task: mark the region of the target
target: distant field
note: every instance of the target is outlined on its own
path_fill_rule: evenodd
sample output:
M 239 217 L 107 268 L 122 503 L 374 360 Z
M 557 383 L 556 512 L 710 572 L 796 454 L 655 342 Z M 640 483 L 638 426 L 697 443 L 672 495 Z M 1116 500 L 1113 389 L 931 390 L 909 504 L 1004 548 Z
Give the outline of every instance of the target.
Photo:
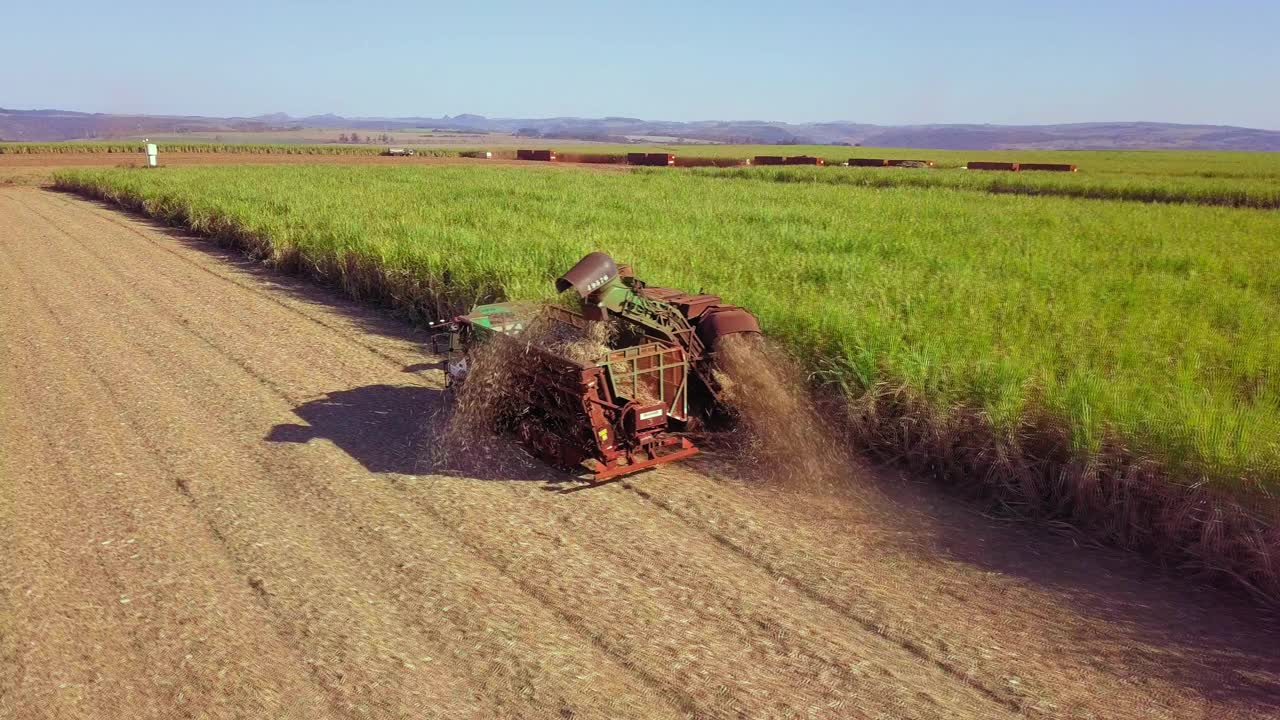
M 1280 153 L 1181 151 L 971 151 L 835 146 L 692 144 L 618 144 L 519 138 L 503 134 L 473 135 L 426 129 L 392 132 L 393 142 L 367 145 L 335 144 L 339 131 L 292 131 L 285 133 L 226 133 L 155 137 L 162 152 L 204 152 L 377 154 L 391 144 L 411 144 L 418 151 L 445 155 L 489 149 L 501 156 L 513 156 L 515 148 L 556 149 L 563 153 L 616 154 L 645 151 L 670 152 L 681 158 L 748 158 L 758 155 L 809 155 L 823 158 L 830 163 L 841 163 L 855 157 L 932 160 L 937 164 L 933 171 L 959 168 L 972 160 L 1071 163 L 1079 165 L 1079 175 L 1107 174 L 1280 182 Z M 0 153 L 142 152 L 141 139 L 116 142 L 0 143 Z M 900 169 L 886 169 L 873 172 L 908 172 Z
M 1079 174 L 1113 174 L 1280 180 L 1280 153 L 1201 151 L 974 151 L 810 145 L 655 144 L 613 144 L 537 139 L 518 142 L 521 147 L 555 149 L 565 153 L 620 153 L 644 151 L 671 152 L 682 158 L 748 158 L 758 155 L 807 155 L 824 158 L 830 163 L 841 163 L 853 158 L 923 159 L 935 161 L 937 170 L 959 168 L 971 160 L 1070 163 L 1079 165 Z M 885 171 L 906 172 L 890 168 Z
M 160 154 L 169 153 L 212 153 L 330 155 L 379 155 L 387 149 L 387 145 L 356 145 L 242 144 L 157 142 Z M 138 155 L 145 152 L 145 143 L 139 141 L 91 143 L 87 142 L 49 143 L 0 143 L 0 154 L 133 154 Z M 418 153 L 456 155 L 456 151 L 421 149 Z
M 148 211 L 207 231 L 241 231 L 268 243 L 279 257 L 299 256 L 315 266 L 356 273 L 342 279 L 352 288 L 369 288 L 399 277 L 406 286 L 390 293 L 425 308 L 441 297 L 454 308 L 493 297 L 546 298 L 552 277 L 587 250 L 604 249 L 633 264 L 656 283 L 714 290 L 758 312 L 772 334 L 856 398 L 899 387 L 928 403 L 942 421 L 959 407 L 980 412 L 998 436 L 1012 432 L 1029 416 L 1045 412 L 1069 431 L 1072 447 L 1088 456 L 1116 437 L 1142 454 L 1224 488 L 1275 484 L 1280 461 L 1280 376 L 1271 369 L 1280 352 L 1279 214 L 1269 211 L 980 194 L 939 187 L 866 188 L 819 182 L 797 183 L 747 178 L 739 183 L 681 170 L 608 175 L 491 168 L 220 167 L 153 172 L 87 171 L 60 175 L 60 182 L 146 202 Z
M 695 168 L 692 173 L 712 178 L 791 183 L 815 183 L 870 188 L 908 187 L 953 189 L 1000 194 L 1038 195 L 1145 202 L 1186 203 L 1269 209 L 1280 208 L 1280 179 L 1268 179 L 1260 167 L 1257 175 L 1237 177 L 1132 173 L 1007 172 L 853 167 L 797 167 Z

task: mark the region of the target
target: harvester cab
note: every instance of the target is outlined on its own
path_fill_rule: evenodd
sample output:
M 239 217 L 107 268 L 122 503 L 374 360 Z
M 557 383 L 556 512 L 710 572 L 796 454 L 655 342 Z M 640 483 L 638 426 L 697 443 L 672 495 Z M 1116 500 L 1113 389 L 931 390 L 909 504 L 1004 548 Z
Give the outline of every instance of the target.
M 552 304 L 533 312 L 514 303 L 483 304 L 449 322 L 446 370 L 451 387 L 468 382 L 502 383 L 502 401 L 493 430 L 512 433 L 532 454 L 551 464 L 571 470 L 585 470 L 593 480 L 601 481 L 694 455 L 699 451 L 683 433 L 695 418 L 715 410 L 718 391 L 713 372 L 715 344 L 726 335 L 761 332 L 756 318 L 744 309 L 720 302 L 720 297 L 646 285 L 604 253 L 590 253 L 555 282 L 561 294 L 573 289 L 582 303 L 580 313 Z M 500 372 L 472 372 L 485 362 Z

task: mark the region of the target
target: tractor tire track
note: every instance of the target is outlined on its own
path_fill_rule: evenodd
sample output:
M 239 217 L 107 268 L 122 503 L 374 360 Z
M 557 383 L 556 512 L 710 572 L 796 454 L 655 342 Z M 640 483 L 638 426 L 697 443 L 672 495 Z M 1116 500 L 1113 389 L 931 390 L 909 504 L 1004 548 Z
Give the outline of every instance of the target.
M 690 698 L 684 697 L 672 680 L 664 680 L 644 672 L 641 665 L 633 661 L 612 644 L 604 640 L 605 629 L 588 627 L 584 620 L 561 612 L 561 618 L 574 627 L 578 632 L 643 678 L 656 689 L 677 699 L 681 707 L 688 712 L 693 712 L 696 706 Z M 232 360 L 238 366 L 257 381 L 270 388 L 281 399 L 291 403 L 301 400 L 291 396 L 266 379 L 264 373 L 248 366 L 231 352 L 195 329 L 192 324 L 184 324 L 183 330 L 197 338 L 212 351 Z M 556 606 L 558 602 L 553 597 L 540 590 L 538 584 L 517 581 L 523 590 L 548 606 Z M 479 555 L 499 569 L 503 568 L 503 563 L 477 544 L 468 544 Z M 153 309 L 158 310 L 165 306 L 142 286 L 134 290 L 148 300 Z M 99 269 L 119 275 L 115 270 L 105 267 L 105 258 L 91 251 L 87 254 L 97 259 L 101 265 L 95 265 L 95 269 Z M 825 663 L 830 672 L 840 673 L 838 664 L 826 659 Z M 428 504 L 423 509 L 441 519 L 446 519 L 435 510 L 435 506 Z M 611 552 L 609 545 L 600 545 L 597 552 Z M 637 558 L 621 558 L 621 564 L 634 563 Z M 900 711 L 902 717 L 912 716 L 905 708 Z M 891 689 L 887 688 L 880 691 L 887 694 Z M 816 618 L 811 618 L 808 622 L 816 622 Z M 953 699 L 952 704 L 959 704 Z
M 308 312 L 305 303 L 275 291 L 275 286 L 256 277 L 253 281 L 242 280 L 221 266 L 198 261 L 183 253 L 174 243 L 175 238 L 189 242 L 194 239 L 176 232 L 165 234 L 157 233 L 154 228 L 139 229 L 136 222 L 123 219 L 118 212 L 95 206 L 86 207 L 76 199 L 59 195 L 53 199 L 61 209 L 74 208 L 74 215 L 90 214 L 95 218 L 113 225 L 185 265 L 190 272 L 179 273 L 190 281 L 187 287 L 193 290 L 211 290 L 217 294 L 225 293 L 220 283 L 200 283 L 200 275 L 208 275 L 224 283 L 229 283 L 261 300 L 282 308 L 301 321 L 314 324 L 329 332 L 328 337 L 374 354 L 395 368 L 402 368 L 410 362 L 421 359 L 419 345 L 398 338 L 405 330 L 396 322 L 361 311 L 357 322 L 343 316 L 331 317 Z M 234 250 L 228 249 L 218 254 L 224 263 L 243 268 L 253 266 L 253 262 Z M 391 337 L 362 332 L 369 324 L 395 336 Z M 30 210 L 48 221 L 38 208 L 23 204 Z M 203 240 L 197 240 L 207 252 L 214 250 Z
M 248 376 L 266 392 L 277 399 L 282 413 L 287 413 L 296 398 L 292 398 L 275 383 L 268 382 L 263 379 L 265 373 L 274 372 L 284 377 L 299 376 L 306 374 L 305 363 L 283 369 L 279 367 L 266 368 L 249 366 L 245 361 L 236 357 L 239 348 L 227 349 L 192 326 L 206 324 L 194 316 L 184 316 L 181 323 L 170 323 L 176 327 L 171 332 L 176 336 L 184 334 L 196 338 L 206 349 L 214 351 L 209 353 L 210 358 L 228 365 L 227 371 L 239 371 Z M 382 569 L 384 565 L 400 569 L 414 559 L 412 548 L 423 548 L 425 539 L 420 537 L 417 542 L 406 543 L 397 547 L 397 552 L 404 555 L 397 563 L 371 563 L 366 559 L 352 558 L 351 567 L 375 568 Z M 176 346 L 182 340 L 167 337 L 157 346 L 148 346 L 134 341 L 126 340 L 127 348 L 119 348 L 120 353 L 129 353 L 137 357 L 147 356 L 152 358 L 157 368 L 162 366 L 163 354 L 157 354 L 154 348 Z M 343 517 L 332 517 L 334 507 L 341 507 L 342 497 L 326 495 L 318 498 L 318 509 L 315 515 L 328 515 L 329 517 L 315 517 L 322 522 L 339 523 L 343 521 Z M 133 316 L 144 314 L 154 315 L 147 324 L 151 327 L 159 327 L 163 316 L 162 305 L 148 301 L 145 309 L 151 313 L 143 313 L 144 308 L 136 306 L 128 311 Z M 208 494 L 198 483 L 184 484 L 180 482 L 181 490 L 190 497 L 198 498 L 197 503 L 208 511 L 211 504 Z M 471 701 L 476 708 L 475 717 L 491 717 L 524 716 L 524 712 L 509 713 L 498 706 L 484 712 L 485 703 Z M 382 508 L 381 511 L 365 509 L 363 513 L 353 508 L 345 517 L 391 518 L 404 513 L 397 513 L 394 509 Z M 632 704 L 641 711 L 644 717 L 656 717 L 662 714 L 659 709 L 662 704 L 660 700 L 648 699 L 643 703 L 636 699 Z M 369 532 L 367 527 L 362 525 L 358 529 L 363 537 L 355 546 L 362 547 L 372 544 L 385 544 L 384 540 Z M 367 577 L 362 580 L 345 583 L 351 587 L 375 587 L 386 582 Z M 169 455 L 180 455 L 180 448 L 154 448 L 154 454 L 159 458 Z M 463 558 L 452 563 L 467 568 L 474 574 L 476 559 Z M 233 537 L 237 534 L 235 528 L 223 525 L 223 535 Z M 91 271 L 112 273 L 109 269 L 91 263 Z M 172 474 L 179 477 L 190 476 L 194 473 L 184 468 Z M 51 266 L 58 266 L 74 259 L 60 256 Z M 252 397 L 245 400 L 246 405 L 262 404 L 264 400 Z M 457 710 L 441 713 L 447 717 L 461 717 L 463 712 Z M 299 527 L 288 534 L 295 536 L 303 536 L 309 534 Z M 469 693 L 455 690 L 450 694 L 465 700 Z M 578 709 L 576 715 L 582 717 L 592 716 L 588 709 Z M 216 392 L 217 388 L 211 382 L 208 387 L 200 388 L 206 393 Z M 411 588 L 420 593 L 429 595 L 431 589 L 424 587 Z M 628 715 L 619 709 L 607 716 L 618 717 Z M 479 672 L 471 674 L 468 679 L 484 678 L 485 674 Z M 498 694 L 498 688 L 483 688 L 491 695 Z M 258 568 L 257 574 L 271 576 L 271 572 Z M 410 627 L 416 624 L 411 618 L 403 621 L 405 625 Z M 487 668 L 491 674 L 505 670 L 505 668 Z M 135 401 L 135 406 L 150 401 L 143 397 Z M 332 580 L 337 573 L 330 569 L 325 574 Z M 262 588 L 261 580 L 256 582 L 251 578 L 250 584 Z M 443 654 L 438 647 L 432 654 L 438 658 Z M 325 541 L 314 537 L 312 543 L 322 545 Z M 130 289 L 145 296 L 146 292 L 134 287 Z M 601 703 L 603 709 L 616 701 L 611 699 L 608 703 Z M 334 472 L 333 468 L 321 468 L 320 472 Z M 615 694 L 623 699 L 627 695 L 619 690 Z M 95 255 L 88 253 L 81 258 L 80 262 Z M 266 478 L 271 476 L 260 471 L 256 475 Z M 568 707 L 563 703 L 558 703 L 557 710 Z M 335 380 L 324 380 L 324 385 L 329 386 Z M 435 705 L 448 705 L 438 698 Z M 235 462 L 229 458 L 222 458 L 223 463 Z M 88 363 L 93 363 L 92 358 L 81 358 Z M 582 663 L 584 668 L 597 663 Z M 303 631 L 298 634 L 305 637 L 309 632 Z M 305 599 L 300 599 L 298 604 L 305 605 Z M 515 658 L 512 663 L 518 663 L 520 658 Z M 295 475 L 298 469 L 291 468 Z M 454 604 L 463 604 L 459 599 Z M 550 714 L 544 711 L 537 715 Z M 189 311 L 196 308 L 182 308 Z M 253 545 L 265 544 L 260 541 Z M 288 498 L 295 501 L 299 498 Z
M 713 527 L 693 520 L 668 503 L 630 482 L 624 482 L 623 487 L 692 528 L 704 532 L 720 545 L 771 575 L 785 582 L 799 594 L 852 621 L 864 630 L 897 645 L 916 657 L 934 666 L 957 681 L 976 690 L 984 696 L 1016 713 L 1021 713 L 1024 707 L 1017 697 L 993 688 L 932 653 L 919 643 L 888 632 L 881 626 L 812 588 L 802 579 L 763 559 Z
M 684 696 L 679 688 L 661 682 L 616 652 L 596 634 L 582 627 L 580 622 L 572 615 L 561 612 L 554 605 L 548 604 L 566 624 L 572 625 L 579 634 L 589 642 L 609 654 L 659 692 L 671 696 L 686 714 L 696 715 L 696 704 L 689 698 Z M 182 329 L 206 345 L 213 351 L 228 359 L 256 381 L 270 389 L 272 393 L 291 406 L 307 399 L 293 396 L 269 380 L 260 372 L 238 358 L 226 348 L 198 331 L 189 324 L 184 324 Z M 97 268 L 124 279 L 124 275 L 118 269 L 111 267 L 109 258 L 86 248 L 87 254 L 97 259 L 101 265 Z M 166 305 L 142 288 L 137 288 L 138 292 L 147 299 L 154 309 L 162 309 Z M 503 568 L 488 555 L 477 553 L 477 559 L 489 564 L 501 572 Z M 541 601 L 544 596 L 535 588 L 521 583 L 521 588 Z M 373 351 L 383 359 L 390 359 L 384 353 Z M 186 487 L 182 486 L 184 493 L 195 499 Z M 148 348 L 137 346 L 139 352 L 146 353 Z M 332 329 L 327 324 L 319 323 L 327 329 Z M 69 237 L 68 233 L 58 228 L 60 232 Z M 342 379 L 335 378 L 334 383 L 340 383 Z M 473 550 L 477 550 L 476 546 L 468 545 Z
M 663 681 L 643 672 L 642 666 L 628 659 L 625 654 L 608 643 L 601 640 L 604 630 L 587 627 L 582 619 L 561 613 L 562 617 L 584 636 L 622 661 L 625 666 L 640 674 L 660 691 L 679 700 L 681 707 L 691 713 L 696 707 L 688 697 L 681 697 L 679 689 L 670 681 Z M 247 367 L 244 362 L 236 358 L 236 353 L 229 351 L 198 331 L 190 323 L 183 326 L 184 331 L 193 335 L 215 352 L 233 360 L 243 370 L 256 380 L 271 388 L 278 397 L 287 401 L 297 400 L 264 379 L 263 372 Z M 554 606 L 556 602 L 539 589 L 537 584 L 521 583 L 521 587 L 547 605 Z M 146 290 L 145 284 L 133 289 L 149 300 L 153 309 L 159 309 L 165 306 Z M 502 567 L 501 561 L 494 560 L 491 554 L 480 551 L 481 555 L 498 567 Z M 88 254 L 105 264 L 107 259 L 91 250 Z M 119 275 L 116 270 L 95 265 L 94 269 L 107 271 Z M 904 717 L 913 715 L 904 709 L 900 711 Z M 610 548 L 604 544 L 599 551 L 609 552 Z M 181 304 L 174 309 L 187 310 Z M 70 257 L 59 262 L 71 262 Z M 828 666 L 835 668 L 828 659 Z M 428 512 L 433 509 L 427 505 Z

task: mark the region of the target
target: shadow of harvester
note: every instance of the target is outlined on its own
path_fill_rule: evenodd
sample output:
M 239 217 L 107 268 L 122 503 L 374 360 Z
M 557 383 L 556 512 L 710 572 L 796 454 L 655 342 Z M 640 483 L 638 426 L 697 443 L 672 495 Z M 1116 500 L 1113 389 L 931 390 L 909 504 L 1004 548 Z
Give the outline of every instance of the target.
M 492 435 L 470 438 L 466 448 L 443 448 L 443 440 L 449 417 L 449 407 L 444 391 L 417 385 L 379 384 L 332 392 L 298 406 L 293 412 L 307 424 L 281 424 L 272 428 L 265 439 L 270 442 L 306 443 L 316 439 L 327 439 L 371 472 L 410 475 L 430 474 L 472 479 L 538 481 L 556 485 L 571 480 L 570 476 L 532 459 L 507 438 Z
M 420 458 L 430 438 L 431 420 L 443 407 L 442 392 L 436 389 L 413 385 L 389 385 L 382 384 L 332 392 L 299 406 L 293 412 L 308 424 L 281 424 L 273 427 L 265 439 L 271 442 L 306 443 L 315 439 L 328 439 L 371 472 L 413 474 L 425 470 Z

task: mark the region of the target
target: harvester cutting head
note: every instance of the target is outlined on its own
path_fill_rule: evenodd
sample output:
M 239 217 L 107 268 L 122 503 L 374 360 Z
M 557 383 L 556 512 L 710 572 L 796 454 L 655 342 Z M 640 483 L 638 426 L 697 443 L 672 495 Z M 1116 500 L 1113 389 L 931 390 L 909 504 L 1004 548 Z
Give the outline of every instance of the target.
M 496 430 L 513 432 L 524 446 L 548 463 L 571 469 L 585 469 L 597 482 L 694 455 L 698 450 L 682 433 L 696 417 L 715 412 L 718 389 L 712 373 L 717 342 L 726 335 L 761 332 L 756 318 L 745 309 L 721 303 L 718 295 L 690 295 L 674 289 L 648 286 L 604 253 L 590 253 L 555 282 L 560 293 L 573 289 L 581 300 L 581 313 L 549 305 L 532 317 L 512 303 L 482 305 L 450 322 L 448 372 L 450 384 L 463 383 L 478 358 L 478 350 L 491 342 L 503 343 L 497 348 L 520 359 L 506 364 L 503 375 L 513 399 L 496 422 Z M 577 353 L 567 353 L 564 338 L 608 338 L 589 348 L 590 358 L 581 358 L 582 342 L 574 343 Z

